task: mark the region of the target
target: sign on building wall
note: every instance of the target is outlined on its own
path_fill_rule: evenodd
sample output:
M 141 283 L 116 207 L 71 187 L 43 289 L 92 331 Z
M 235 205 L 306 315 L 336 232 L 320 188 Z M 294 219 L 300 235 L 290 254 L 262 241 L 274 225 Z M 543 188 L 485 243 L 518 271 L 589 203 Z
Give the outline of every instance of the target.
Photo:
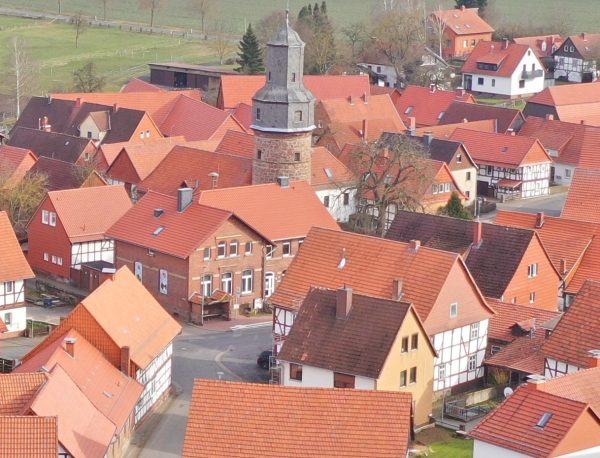
M 135 262 L 134 263 L 134 272 L 136 277 L 140 282 L 142 281 L 143 273 L 143 266 L 141 262 L 137 261 Z
M 159 269 L 159 290 L 161 294 L 168 294 L 168 274 L 167 270 L 163 269 Z

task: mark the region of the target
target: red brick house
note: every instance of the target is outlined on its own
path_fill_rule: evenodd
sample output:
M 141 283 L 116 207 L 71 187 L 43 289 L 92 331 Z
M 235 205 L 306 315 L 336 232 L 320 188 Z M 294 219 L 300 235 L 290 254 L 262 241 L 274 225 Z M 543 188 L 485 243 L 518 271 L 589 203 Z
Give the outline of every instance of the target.
M 105 239 L 105 232 L 111 226 L 132 206 L 131 202 L 123 186 L 100 186 L 57 191 L 50 191 L 31 218 L 28 225 L 28 237 L 29 245 L 28 260 L 35 271 L 66 281 L 77 278 L 82 264 L 101 261 L 112 264 L 114 260 L 114 245 L 112 240 Z
M 180 189 L 177 198 L 150 191 L 106 232 L 106 237 L 115 240 L 116 266 L 128 266 L 154 297 L 168 312 L 199 323 L 207 315 L 222 315 L 227 318 L 233 315 L 235 306 L 245 308 L 254 308 L 255 300 L 264 297 L 263 265 L 264 247 L 270 243 L 267 238 L 231 211 L 206 206 L 193 201 L 191 189 Z

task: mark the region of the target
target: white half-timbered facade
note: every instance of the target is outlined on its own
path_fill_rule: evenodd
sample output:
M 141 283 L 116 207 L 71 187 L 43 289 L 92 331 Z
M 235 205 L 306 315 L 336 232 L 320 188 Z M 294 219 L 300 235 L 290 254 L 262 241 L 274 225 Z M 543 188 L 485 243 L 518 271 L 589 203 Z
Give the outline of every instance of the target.
M 114 262 L 114 240 L 108 239 L 76 243 L 72 244 L 71 253 L 71 267 L 78 269 L 80 268 L 81 264 L 89 262 L 104 261 L 113 264 Z
M 275 306 L 273 312 L 274 321 L 273 324 L 274 352 L 278 354 L 284 341 L 286 336 L 288 335 L 290 331 L 297 313 L 297 310 L 290 310 Z
M 8 332 L 19 332 L 25 330 L 26 326 L 25 288 L 24 285 L 24 280 L 18 280 L 14 281 L 8 281 L 0 282 L 0 317 L 6 326 Z
M 550 163 L 529 164 L 516 168 L 502 167 L 491 164 L 479 163 L 478 181 L 483 182 L 488 184 L 488 188 L 494 189 L 495 197 L 499 198 L 503 195 L 508 197 L 527 198 L 543 196 L 549 194 L 550 172 Z
M 600 35 L 596 34 L 591 34 L 583 33 L 578 36 L 568 37 L 562 44 L 553 54 L 554 62 L 554 79 L 579 83 L 596 81 L 598 77 L 597 58 L 595 51 L 600 39 Z
M 437 353 L 434 363 L 434 371 L 433 390 L 436 391 L 474 380 L 483 376 L 483 361 L 487 345 L 489 319 L 486 319 L 475 323 L 450 330 L 434 335 L 432 339 L 433 345 Z
M 559 361 L 552 358 L 546 357 L 544 363 L 544 376 L 547 378 L 553 378 L 580 371 L 582 368 L 579 367 L 564 361 Z
M 136 380 L 144 386 L 144 390 L 140 399 L 135 408 L 135 415 L 134 420 L 137 424 L 152 408 L 169 389 L 171 384 L 172 342 L 144 369 L 138 369 L 136 372 Z

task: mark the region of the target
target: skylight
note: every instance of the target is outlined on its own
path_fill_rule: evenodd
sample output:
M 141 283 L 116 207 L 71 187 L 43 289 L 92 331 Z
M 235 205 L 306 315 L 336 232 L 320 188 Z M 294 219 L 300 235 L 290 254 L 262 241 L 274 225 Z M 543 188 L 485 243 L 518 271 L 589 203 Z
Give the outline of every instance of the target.
M 552 417 L 553 415 L 553 413 L 547 412 L 546 411 L 538 421 L 536 425 L 536 427 L 543 428 L 546 426 Z
M 165 228 L 164 226 L 159 226 L 153 233 L 154 236 L 158 236 Z
M 324 169 L 324 173 L 325 173 L 327 177 L 331 179 L 333 176 L 333 174 L 330 168 L 326 168 Z
M 404 114 L 408 114 L 412 112 L 414 107 L 412 106 L 408 106 L 405 111 Z

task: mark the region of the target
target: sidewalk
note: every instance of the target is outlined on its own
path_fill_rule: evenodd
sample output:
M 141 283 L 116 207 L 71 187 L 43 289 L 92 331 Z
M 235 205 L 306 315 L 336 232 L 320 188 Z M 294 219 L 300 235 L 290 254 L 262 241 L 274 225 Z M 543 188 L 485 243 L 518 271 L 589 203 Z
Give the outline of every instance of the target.
M 231 331 L 236 330 L 234 328 L 240 329 L 241 327 L 265 324 L 263 326 L 271 325 L 272 321 L 272 315 L 263 315 L 247 317 L 243 315 L 241 315 L 229 321 L 218 319 L 205 320 L 204 325 L 203 326 L 195 324 L 193 326 L 211 331 Z

